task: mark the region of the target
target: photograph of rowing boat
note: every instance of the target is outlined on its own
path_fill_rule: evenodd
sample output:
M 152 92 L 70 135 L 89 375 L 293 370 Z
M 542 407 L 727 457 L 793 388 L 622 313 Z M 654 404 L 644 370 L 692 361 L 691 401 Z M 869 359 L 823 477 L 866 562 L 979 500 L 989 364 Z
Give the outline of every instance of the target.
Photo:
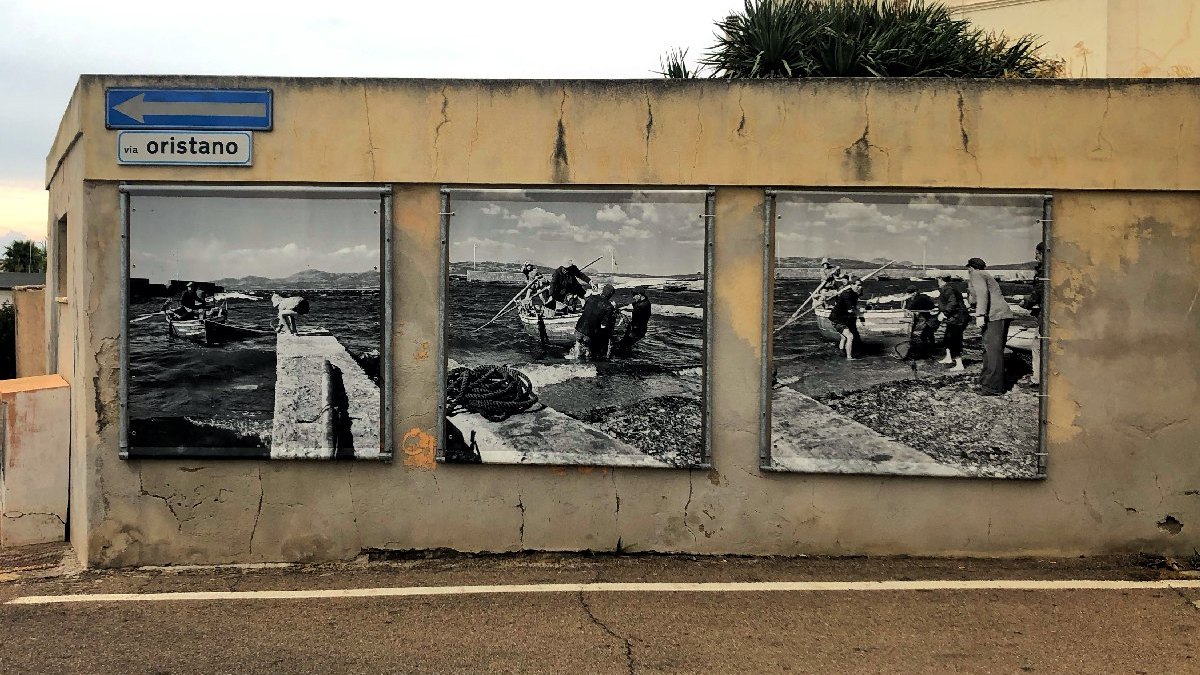
M 387 459 L 381 443 L 381 351 L 383 328 L 380 198 L 363 195 L 355 198 L 131 195 L 129 218 L 127 426 L 127 452 L 131 456 L 263 458 L 280 459 Z
M 1038 195 L 795 192 L 778 192 L 775 202 L 773 300 L 768 323 L 773 357 L 764 378 L 770 389 L 769 459 L 764 468 L 780 471 L 1006 478 L 1041 477 L 1041 319 L 1044 294 L 1043 197 Z
M 444 433 L 438 456 L 449 463 L 522 464 L 688 468 L 705 465 L 706 191 L 452 190 L 447 192 L 447 265 Z

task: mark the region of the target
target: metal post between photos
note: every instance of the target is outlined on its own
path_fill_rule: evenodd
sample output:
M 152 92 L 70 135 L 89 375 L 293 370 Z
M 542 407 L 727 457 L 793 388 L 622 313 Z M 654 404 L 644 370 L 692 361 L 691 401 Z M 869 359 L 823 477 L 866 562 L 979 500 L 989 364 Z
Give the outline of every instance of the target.
M 393 459 L 396 454 L 393 445 L 393 341 L 392 337 L 394 292 L 392 274 L 392 240 L 393 214 L 392 189 L 390 185 L 381 189 L 382 270 L 381 276 L 383 311 L 382 343 L 380 367 L 382 391 L 381 404 L 382 403 L 380 436 L 381 440 L 381 454 L 384 459 Z
M 1038 446 L 1036 455 L 1037 463 L 1036 469 L 1038 478 L 1045 478 L 1047 474 L 1047 445 L 1048 415 L 1049 351 L 1050 343 L 1049 330 L 1050 326 L 1049 313 L 1049 287 L 1051 263 L 1051 228 L 1053 221 L 1053 194 L 1045 194 L 1043 198 L 1043 206 L 1041 222 L 1042 232 L 1043 255 L 1041 268 L 1042 274 L 1040 278 L 1035 279 L 1035 283 L 1041 284 L 1041 295 L 1042 299 L 1037 340 L 1039 345 L 1039 363 L 1032 365 L 1039 370 L 1040 387 L 1039 396 L 1039 431 Z
M 443 186 L 440 197 L 440 227 L 441 247 L 439 265 L 439 284 L 437 339 L 438 351 L 438 370 L 436 416 L 436 434 L 437 444 L 435 452 L 436 462 L 445 462 L 446 438 L 446 404 L 447 351 L 446 316 L 447 295 L 449 291 L 448 260 L 449 253 L 448 242 L 450 219 L 454 214 L 451 208 L 449 189 Z
M 774 277 L 774 234 L 776 191 L 768 188 L 764 191 L 763 210 L 764 227 L 763 256 L 763 271 L 761 347 L 761 359 L 759 452 L 760 468 L 766 469 L 770 467 L 771 421 L 771 405 L 773 354 L 773 333 L 772 329 Z
M 709 187 L 705 195 L 705 212 L 703 216 L 705 235 L 705 252 L 704 275 L 705 302 L 704 311 L 705 318 L 702 362 L 704 366 L 702 382 L 702 422 L 701 426 L 703 438 L 701 463 L 697 468 L 711 468 L 713 461 L 712 415 L 713 369 L 711 342 L 714 331 L 714 291 L 712 282 L 715 251 L 715 226 L 716 218 L 715 209 L 716 187 Z
M 130 257 L 130 199 L 124 185 L 120 185 L 119 192 L 121 223 L 121 244 L 120 248 L 121 286 L 119 293 L 119 323 L 120 327 L 119 342 L 118 386 L 119 415 L 118 434 L 118 455 L 120 459 L 128 459 L 129 455 L 128 429 L 129 425 L 128 395 L 129 345 L 129 321 L 128 314 L 130 275 L 129 261 Z M 61 247 L 65 242 L 58 242 Z

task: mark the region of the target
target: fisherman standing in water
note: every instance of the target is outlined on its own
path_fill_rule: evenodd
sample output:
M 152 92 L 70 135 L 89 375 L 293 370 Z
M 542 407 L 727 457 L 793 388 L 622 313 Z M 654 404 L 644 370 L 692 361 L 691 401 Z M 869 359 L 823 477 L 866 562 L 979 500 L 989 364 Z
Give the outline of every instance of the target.
M 861 340 L 857 329 L 858 315 L 857 307 L 862 289 L 861 280 L 851 278 L 848 285 L 841 290 L 832 300 L 832 308 L 829 318 L 840 335 L 839 349 L 844 349 L 847 360 L 855 360 L 853 355 L 855 344 Z
M 592 295 L 587 298 L 582 312 L 576 324 L 575 330 L 577 339 L 576 352 L 579 359 L 603 360 L 607 358 L 609 342 L 616 322 L 617 309 L 610 300 L 616 291 L 612 285 L 606 283 L 599 294 Z
M 629 352 L 635 344 L 645 336 L 652 309 L 652 305 L 647 295 L 645 287 L 637 287 L 632 303 L 632 316 L 623 336 L 613 347 L 613 352 L 624 354 Z
M 948 370 L 956 372 L 965 370 L 962 358 L 963 334 L 971 319 L 971 315 L 958 289 L 952 285 L 952 277 L 948 275 L 938 278 L 939 293 L 938 306 L 945 328 L 943 343 L 947 354 L 939 363 L 953 366 Z
M 987 263 L 979 258 L 971 258 L 967 263 L 969 279 L 969 299 L 974 308 L 975 323 L 982 329 L 984 354 L 982 371 L 980 376 L 978 393 L 987 396 L 996 396 L 1005 394 L 1004 350 L 1010 323 L 1014 316 L 995 278 L 985 271 Z

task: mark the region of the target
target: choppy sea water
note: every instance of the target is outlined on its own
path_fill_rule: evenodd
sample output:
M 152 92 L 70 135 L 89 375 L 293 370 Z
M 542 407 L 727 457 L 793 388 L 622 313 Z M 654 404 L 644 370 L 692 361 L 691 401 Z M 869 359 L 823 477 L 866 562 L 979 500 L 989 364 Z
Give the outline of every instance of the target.
M 275 338 L 273 334 L 210 347 L 172 336 L 161 314 L 138 322 L 132 320 L 157 312 L 165 299 L 157 298 L 131 304 L 129 312 L 129 397 L 131 453 L 137 448 L 175 449 L 175 454 L 262 455 L 269 451 L 275 384 Z M 302 290 L 276 289 L 249 293 L 261 300 L 229 299 L 229 322 L 270 330 L 275 311 L 268 300 L 272 292 L 306 297 L 310 305 L 309 314 L 300 318 L 300 327 L 324 327 L 334 334 L 373 379 L 378 382 L 382 318 L 381 296 L 378 290 Z

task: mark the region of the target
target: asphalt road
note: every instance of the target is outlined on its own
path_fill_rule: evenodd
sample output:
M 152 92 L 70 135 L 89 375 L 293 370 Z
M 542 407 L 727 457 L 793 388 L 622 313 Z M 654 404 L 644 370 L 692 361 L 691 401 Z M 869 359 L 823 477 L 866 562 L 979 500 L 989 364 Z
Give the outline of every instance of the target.
M 1200 589 L 1124 590 L 1001 590 L 612 593 L 604 592 L 270 600 L 223 600 L 20 605 L 0 604 L 0 673 L 207 673 L 741 673 L 746 672 L 1199 673 Z M 1119 559 L 998 561 L 839 559 L 746 559 L 643 556 L 628 557 L 531 555 L 417 560 L 269 569 L 138 570 L 61 575 L 25 571 L 0 584 L 0 603 L 32 595 L 229 590 L 360 588 L 613 581 L 692 582 L 921 579 L 1159 579 L 1179 576 Z

